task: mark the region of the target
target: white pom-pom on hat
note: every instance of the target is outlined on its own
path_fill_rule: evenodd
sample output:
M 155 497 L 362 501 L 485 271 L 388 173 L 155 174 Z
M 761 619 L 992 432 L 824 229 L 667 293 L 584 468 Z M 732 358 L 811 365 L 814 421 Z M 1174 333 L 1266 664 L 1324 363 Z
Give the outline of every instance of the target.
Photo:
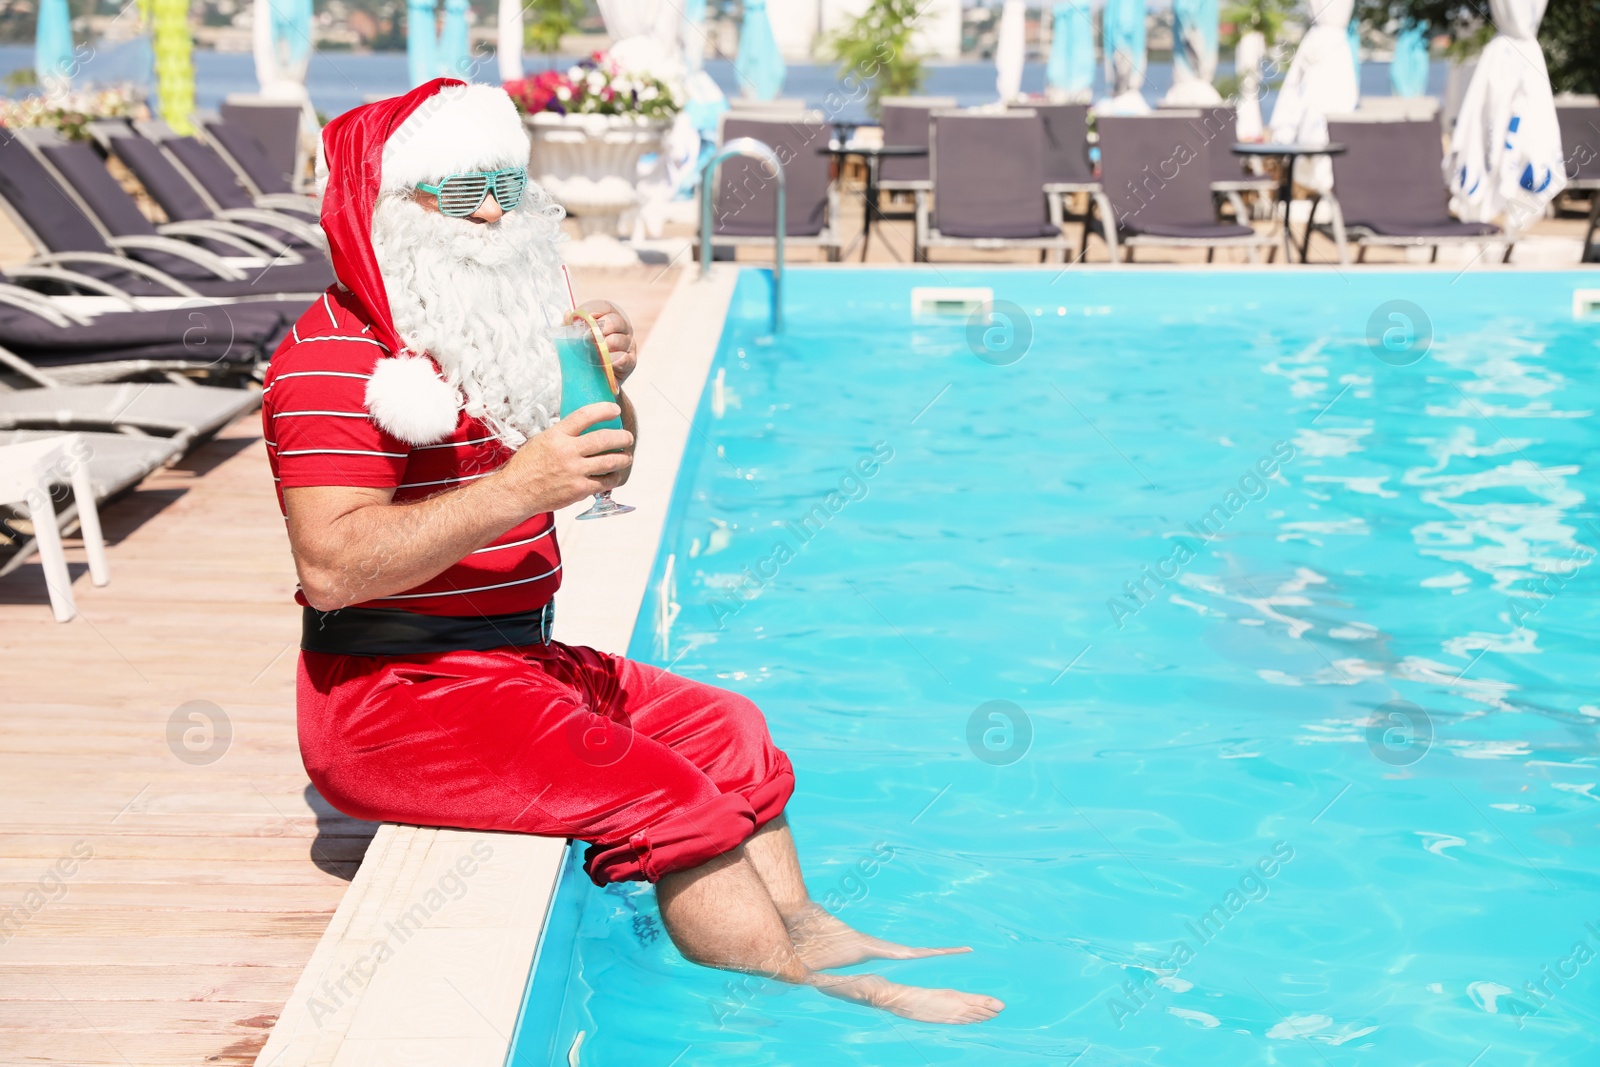
M 432 361 L 419 355 L 378 359 L 365 391 L 365 405 L 373 421 L 382 429 L 398 439 L 414 446 L 438 443 L 454 432 L 459 419 L 460 403 L 457 391 L 440 377 Z

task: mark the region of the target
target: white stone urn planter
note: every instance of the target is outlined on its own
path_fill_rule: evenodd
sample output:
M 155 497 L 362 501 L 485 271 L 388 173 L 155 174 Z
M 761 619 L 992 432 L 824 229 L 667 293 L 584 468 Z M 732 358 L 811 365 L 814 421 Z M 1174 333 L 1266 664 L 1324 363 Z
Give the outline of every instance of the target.
M 623 217 L 639 208 L 638 165 L 643 154 L 662 151 L 671 121 L 594 114 L 570 115 L 542 112 L 524 116 L 532 142 L 529 174 L 578 221 L 583 237 L 563 248 L 564 256 L 569 263 L 585 265 L 612 265 L 637 263 L 637 255 L 617 239 Z

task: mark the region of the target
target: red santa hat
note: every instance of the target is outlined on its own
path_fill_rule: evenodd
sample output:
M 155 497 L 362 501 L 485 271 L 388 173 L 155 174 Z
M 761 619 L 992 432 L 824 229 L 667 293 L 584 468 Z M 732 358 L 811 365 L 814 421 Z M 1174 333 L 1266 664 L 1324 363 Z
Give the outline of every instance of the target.
M 514 104 L 502 89 L 442 78 L 424 84 L 403 95 L 355 108 L 331 120 L 322 131 L 317 157 L 317 182 L 322 195 L 321 219 L 335 275 L 362 308 L 375 336 L 389 351 L 390 357 L 379 361 L 367 390 L 367 407 L 377 422 L 396 436 L 413 444 L 433 443 L 453 430 L 460 401 L 427 357 L 406 355 L 404 342 L 397 334 L 371 240 L 374 211 L 381 194 L 411 190 L 419 183 L 437 181 L 453 173 L 494 170 L 528 163 L 530 142 Z

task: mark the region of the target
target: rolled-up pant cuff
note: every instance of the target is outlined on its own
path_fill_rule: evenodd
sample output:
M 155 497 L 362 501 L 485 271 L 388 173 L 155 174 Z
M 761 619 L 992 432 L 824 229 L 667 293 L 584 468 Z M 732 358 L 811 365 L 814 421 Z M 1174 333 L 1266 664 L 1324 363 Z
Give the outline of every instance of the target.
M 663 818 L 618 842 L 593 844 L 587 849 L 585 866 L 595 885 L 641 878 L 653 882 L 669 872 L 697 867 L 709 860 L 739 846 L 758 829 L 756 813 L 744 796 L 728 792 L 693 808 Z

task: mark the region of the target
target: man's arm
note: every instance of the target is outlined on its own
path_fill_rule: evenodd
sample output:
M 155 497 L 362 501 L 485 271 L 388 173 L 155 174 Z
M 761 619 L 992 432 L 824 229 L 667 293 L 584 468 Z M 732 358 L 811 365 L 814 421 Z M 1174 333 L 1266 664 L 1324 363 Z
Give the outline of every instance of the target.
M 525 443 L 502 468 L 489 475 L 419 501 L 393 504 L 391 489 L 327 486 L 285 488 L 284 497 L 291 546 L 303 594 L 314 609 L 328 611 L 401 592 L 427 581 L 532 516 L 555 510 L 622 483 L 632 460 L 632 433 L 625 430 L 584 430 L 619 413 L 613 404 L 585 406 Z M 624 399 L 621 410 L 625 425 L 632 426 L 631 407 Z

